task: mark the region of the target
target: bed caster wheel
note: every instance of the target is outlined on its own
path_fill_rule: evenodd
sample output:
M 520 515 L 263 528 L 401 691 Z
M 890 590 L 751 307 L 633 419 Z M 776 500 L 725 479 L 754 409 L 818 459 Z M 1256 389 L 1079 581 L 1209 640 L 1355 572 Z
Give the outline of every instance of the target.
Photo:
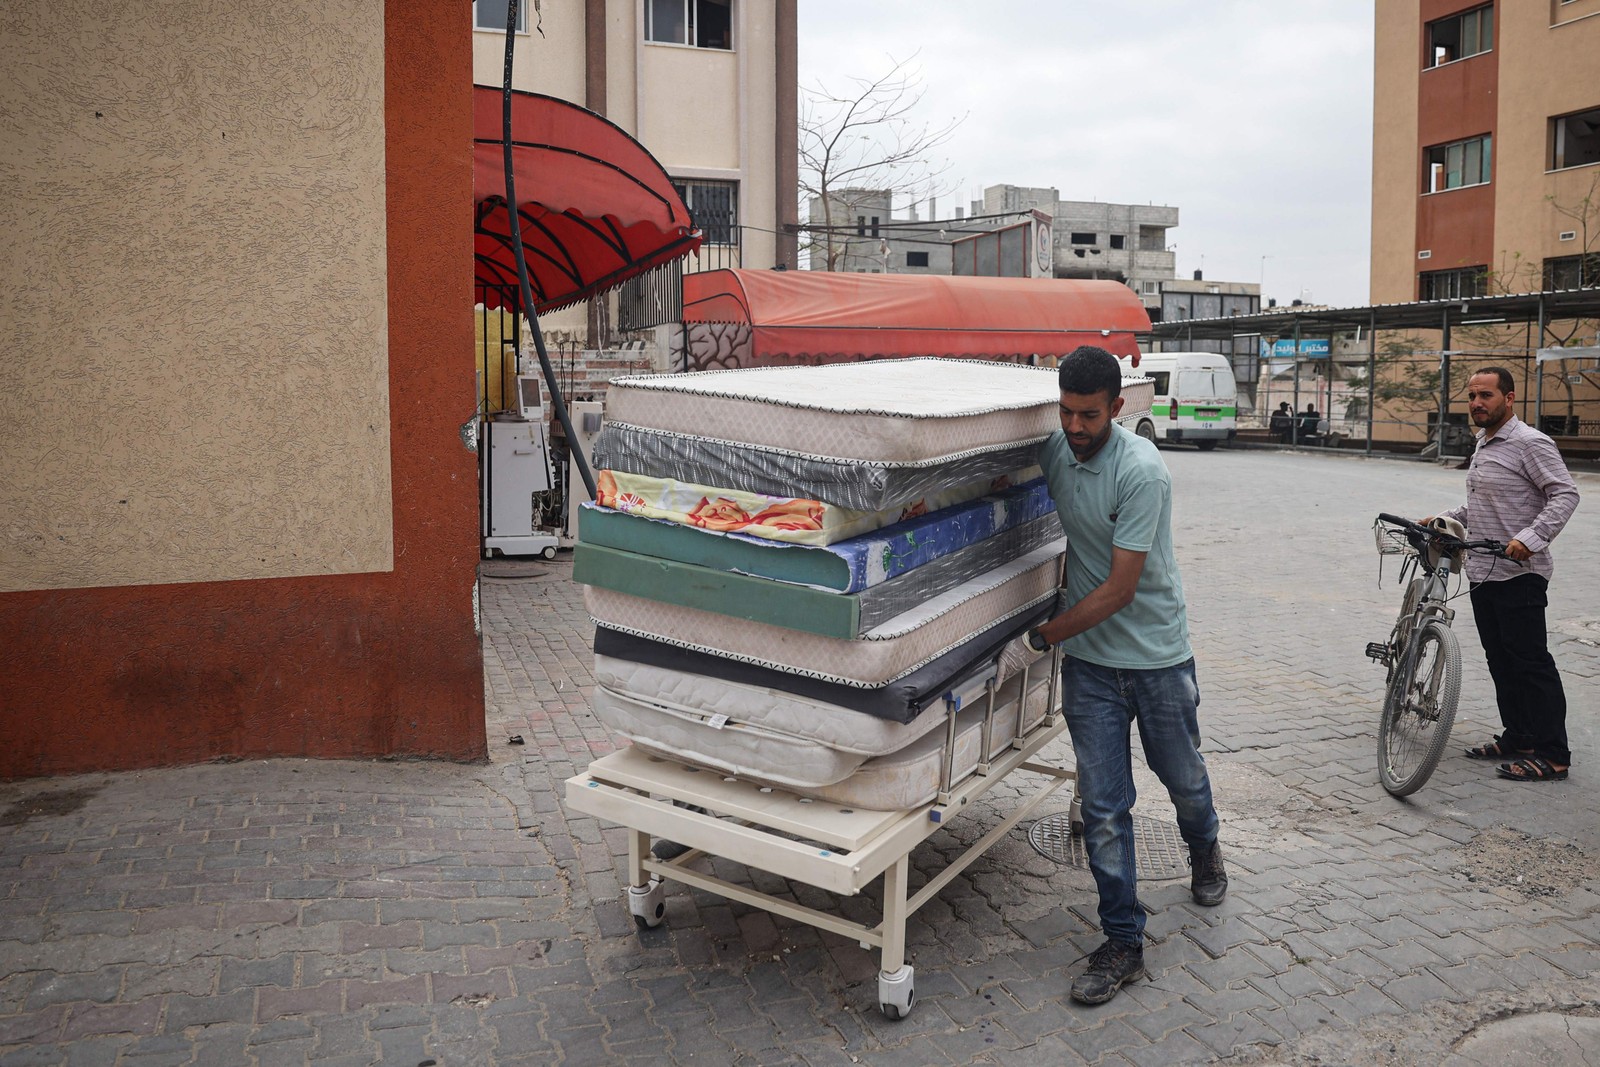
M 660 925 L 664 919 L 665 911 L 665 886 L 663 881 L 653 877 L 644 886 L 629 886 L 626 891 L 630 911 L 637 924 L 644 928 L 654 928 Z
M 879 1007 L 882 1014 L 890 1020 L 899 1020 L 908 1016 L 915 1002 L 914 973 L 914 966 L 906 965 L 893 972 L 879 971 Z

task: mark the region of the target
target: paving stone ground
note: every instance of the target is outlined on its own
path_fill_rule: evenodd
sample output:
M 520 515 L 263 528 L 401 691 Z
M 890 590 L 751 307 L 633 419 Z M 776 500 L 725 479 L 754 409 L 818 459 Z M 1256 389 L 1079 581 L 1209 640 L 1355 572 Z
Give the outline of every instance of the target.
M 1600 1011 L 1600 727 L 1600 476 L 1578 476 L 1586 501 L 1560 541 L 1550 614 L 1553 648 L 1567 683 L 1576 767 L 1565 784 L 1507 784 L 1456 752 L 1495 733 L 1495 715 L 1466 597 L 1456 602 L 1467 677 L 1452 751 L 1420 794 L 1396 801 L 1378 786 L 1373 749 L 1382 675 L 1361 650 L 1384 636 L 1399 599 L 1392 564 L 1380 588 L 1369 526 L 1377 510 L 1426 515 L 1461 498 L 1462 473 L 1420 463 L 1275 451 L 1171 452 L 1176 527 L 1203 694 L 1201 713 L 1234 882 L 1223 907 L 1193 907 L 1183 882 L 1148 883 L 1150 976 L 1098 1010 L 1072 1006 L 1066 995 L 1079 958 L 1099 942 L 1088 875 L 1038 856 L 1021 825 L 912 918 L 907 933 L 919 998 L 911 1018 L 891 1023 L 876 1011 L 876 957 L 843 938 L 676 886 L 661 928 L 637 931 L 622 902 L 623 831 L 562 809 L 561 782 L 614 745 L 590 713 L 590 627 L 566 562 L 502 568 L 483 582 L 490 763 L 265 761 L 0 784 L 0 1065 L 216 1065 L 853 1064 L 1491 1063 L 1496 1034 L 1546 1050 L 1544 1063 L 1595 1054 L 1562 1033 L 1591 1033 Z M 917 883 L 996 823 L 1027 783 L 1018 775 L 916 852 Z M 854 918 L 869 917 L 876 894 L 849 900 L 720 861 L 722 875 Z M 1141 772 L 1140 813 L 1165 818 L 1160 790 Z M 1044 756 L 1071 764 L 1064 740 Z

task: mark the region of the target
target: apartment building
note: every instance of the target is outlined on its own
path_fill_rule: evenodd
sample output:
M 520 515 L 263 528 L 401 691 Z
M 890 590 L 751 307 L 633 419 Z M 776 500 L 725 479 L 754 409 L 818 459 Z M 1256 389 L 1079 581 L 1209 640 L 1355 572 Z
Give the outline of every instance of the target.
M 1376 6 L 1371 292 L 1373 303 L 1465 298 L 1494 292 L 1521 292 L 1600 285 L 1600 0 L 1386 0 Z
M 798 156 L 797 8 L 794 0 L 545 0 L 520 5 L 512 86 L 581 103 L 624 129 L 650 151 L 672 178 L 706 240 L 700 254 L 686 260 L 683 269 L 798 267 L 793 224 L 797 222 Z M 504 74 L 505 0 L 478 0 L 472 7 L 473 81 L 499 86 Z

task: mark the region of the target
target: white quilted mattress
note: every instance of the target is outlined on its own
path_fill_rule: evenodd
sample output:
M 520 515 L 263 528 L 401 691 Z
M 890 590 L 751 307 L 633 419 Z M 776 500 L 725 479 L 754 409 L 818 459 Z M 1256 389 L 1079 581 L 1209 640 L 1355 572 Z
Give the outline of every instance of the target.
M 943 704 L 935 705 L 908 724 L 893 724 L 849 709 L 709 678 L 612 661 L 596 664 L 599 679 L 592 705 L 599 720 L 643 750 L 664 758 L 827 801 L 876 810 L 896 810 L 926 804 L 938 791 L 945 737 Z M 955 771 L 957 780 L 978 763 L 986 700 L 974 699 L 958 714 Z M 990 753 L 1002 752 L 1016 732 L 1021 675 L 1012 678 L 1000 688 L 990 735 Z M 1048 670 L 1032 671 L 1022 729 L 1028 730 L 1045 715 L 1050 680 Z
M 992 626 L 1055 596 L 1064 541 L 1060 539 L 982 574 L 887 621 L 855 640 L 832 638 L 657 601 L 591 585 L 585 587 L 585 604 L 596 624 L 686 648 L 845 685 L 867 688 L 884 686 Z
M 980 360 L 899 359 L 802 367 L 768 367 L 614 379 L 608 387 L 607 419 L 637 427 L 764 446 L 813 455 L 885 463 L 916 463 L 943 456 L 1040 440 L 1057 428 L 1058 379 L 1056 370 Z

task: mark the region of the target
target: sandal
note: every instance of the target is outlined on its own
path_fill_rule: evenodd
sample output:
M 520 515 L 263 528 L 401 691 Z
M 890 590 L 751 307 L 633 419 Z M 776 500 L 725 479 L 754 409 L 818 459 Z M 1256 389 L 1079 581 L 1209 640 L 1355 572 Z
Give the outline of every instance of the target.
M 1464 750 L 1467 758 L 1478 760 L 1508 759 L 1517 756 L 1531 756 L 1533 750 L 1514 750 L 1503 745 L 1503 735 L 1496 735 L 1491 742 Z
M 1553 782 L 1567 779 L 1570 772 L 1566 769 L 1558 769 L 1545 759 L 1538 757 L 1531 757 L 1500 765 L 1497 769 L 1497 776 L 1508 780 L 1527 782 Z

